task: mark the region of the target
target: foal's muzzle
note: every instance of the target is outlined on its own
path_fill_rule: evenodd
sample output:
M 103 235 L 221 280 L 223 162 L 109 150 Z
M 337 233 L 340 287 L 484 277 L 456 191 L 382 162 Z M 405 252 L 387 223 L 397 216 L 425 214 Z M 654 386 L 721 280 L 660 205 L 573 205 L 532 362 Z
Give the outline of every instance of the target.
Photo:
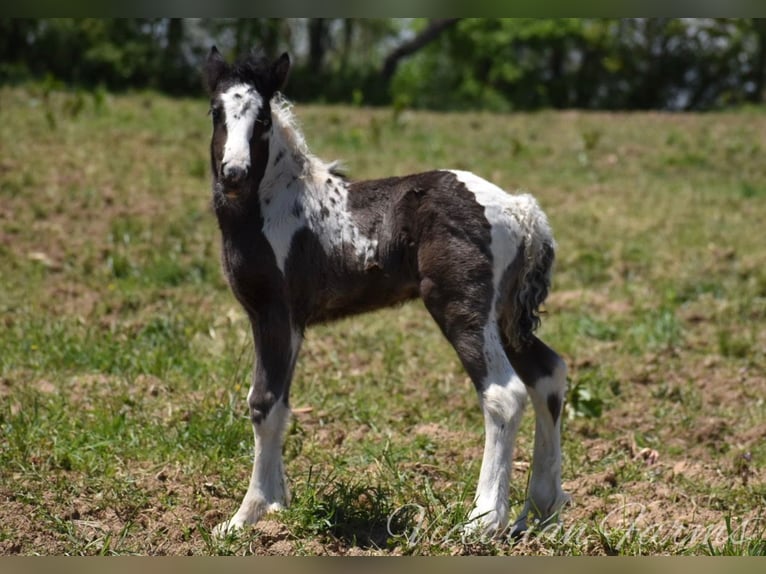
M 239 188 L 248 176 L 248 168 L 234 165 L 228 165 L 224 163 L 221 167 L 221 176 L 222 182 L 226 188 Z

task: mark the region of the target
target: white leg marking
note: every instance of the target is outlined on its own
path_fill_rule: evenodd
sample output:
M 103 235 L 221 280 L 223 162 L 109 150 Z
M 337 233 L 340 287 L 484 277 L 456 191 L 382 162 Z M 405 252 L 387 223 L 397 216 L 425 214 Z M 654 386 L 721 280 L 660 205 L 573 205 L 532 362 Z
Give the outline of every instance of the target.
M 514 531 L 519 533 L 526 529 L 530 512 L 543 523 L 552 518 L 561 507 L 569 501 L 569 497 L 561 488 L 561 449 L 560 445 L 561 409 L 566 392 L 566 365 L 561 360 L 550 377 L 540 379 L 528 390 L 535 411 L 536 421 L 532 470 L 527 501 L 514 526 Z M 548 406 L 548 399 L 551 395 L 559 399 L 560 411 L 555 423 Z
M 254 459 L 252 473 L 248 489 L 239 509 L 230 520 L 219 525 L 216 529 L 217 534 L 224 534 L 230 531 L 241 528 L 248 524 L 254 524 L 266 513 L 283 509 L 289 503 L 289 492 L 284 473 L 282 457 L 282 444 L 284 432 L 289 418 L 289 410 L 280 399 L 273 407 L 264 421 L 254 426 Z
M 478 533 L 499 533 L 506 527 L 508 520 L 508 492 L 515 439 L 522 416 L 526 398 L 526 390 L 523 383 L 513 370 L 502 347 L 496 324 L 493 319 L 485 329 L 484 352 L 488 373 L 480 399 L 485 421 L 485 445 L 474 507 L 469 516 L 468 532 Z

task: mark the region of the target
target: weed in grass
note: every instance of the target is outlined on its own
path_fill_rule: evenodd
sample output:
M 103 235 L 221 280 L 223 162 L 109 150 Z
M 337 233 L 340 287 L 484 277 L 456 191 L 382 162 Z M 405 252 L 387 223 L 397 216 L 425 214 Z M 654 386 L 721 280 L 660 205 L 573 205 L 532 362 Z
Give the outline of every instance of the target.
M 740 186 L 740 194 L 743 198 L 747 199 L 752 198 L 762 197 L 766 196 L 766 187 L 757 187 L 753 184 L 749 182 L 742 182 Z
M 726 535 L 724 542 L 716 544 L 713 540 L 707 540 L 706 549 L 710 556 L 766 556 L 766 525 L 756 523 L 754 530 L 751 524 L 741 522 L 737 526 L 731 515 L 727 515 L 725 519 Z
M 748 336 L 730 332 L 722 329 L 718 331 L 718 346 L 720 354 L 726 357 L 743 358 L 750 356 L 752 349 L 752 342 Z
M 619 327 L 615 324 L 606 321 L 602 321 L 589 316 L 581 316 L 577 322 L 577 330 L 578 334 L 600 341 L 613 341 L 618 339 L 619 333 Z
M 583 286 L 593 286 L 604 282 L 609 279 L 609 272 L 611 265 L 610 257 L 607 252 L 592 250 L 584 250 L 578 253 L 570 265 L 574 272 L 575 276 Z
M 614 397 L 620 394 L 620 385 L 607 367 L 598 367 L 585 369 L 577 374 L 569 389 L 565 409 L 569 420 L 579 417 L 599 419 Z
M 642 315 L 638 321 L 628 328 L 627 346 L 635 353 L 644 353 L 648 351 L 671 350 L 681 345 L 683 334 L 682 326 L 676 317 L 675 312 L 669 308 L 660 308 L 662 309 L 648 311 Z

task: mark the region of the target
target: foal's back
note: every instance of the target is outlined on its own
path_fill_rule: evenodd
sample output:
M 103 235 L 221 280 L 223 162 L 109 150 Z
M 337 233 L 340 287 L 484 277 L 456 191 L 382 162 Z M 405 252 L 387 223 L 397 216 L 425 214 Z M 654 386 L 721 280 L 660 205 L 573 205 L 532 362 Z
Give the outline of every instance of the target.
M 289 281 L 293 300 L 305 309 L 307 324 L 323 321 L 392 305 L 422 295 L 423 278 L 454 292 L 454 297 L 464 299 L 458 291 L 480 291 L 487 297 L 486 287 L 492 284 L 491 226 L 485 215 L 485 206 L 478 202 L 475 192 L 469 189 L 453 172 L 438 170 L 398 177 L 354 182 L 350 183 L 336 176 L 330 176 L 306 190 L 300 216 L 303 224 L 293 232 L 285 262 L 285 276 Z

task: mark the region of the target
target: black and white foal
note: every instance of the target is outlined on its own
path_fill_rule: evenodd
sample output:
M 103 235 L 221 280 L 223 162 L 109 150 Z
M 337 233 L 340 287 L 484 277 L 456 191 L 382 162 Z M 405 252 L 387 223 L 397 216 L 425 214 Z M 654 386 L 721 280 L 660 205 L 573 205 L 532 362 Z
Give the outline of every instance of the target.
M 531 195 L 511 195 L 470 172 L 442 170 L 370 181 L 348 182 L 329 165 L 311 154 L 286 102 L 280 94 L 290 66 L 287 53 L 272 63 L 256 56 L 230 66 L 213 47 L 206 65 L 213 123 L 211 150 L 214 206 L 222 234 L 223 267 L 232 290 L 252 321 L 256 359 L 248 400 L 255 437 L 255 457 L 249 487 L 238 511 L 217 529 L 222 532 L 257 522 L 264 514 L 285 507 L 289 496 L 282 463 L 282 440 L 289 413 L 289 388 L 304 331 L 309 325 L 398 303 L 419 296 L 453 347 L 477 389 L 485 421 L 485 447 L 469 530 L 500 533 L 508 524 L 508 494 L 514 441 L 528 393 L 537 414 L 532 471 L 527 502 L 514 528 L 524 530 L 529 513 L 548 521 L 567 499 L 561 488 L 560 421 L 566 385 L 566 366 L 559 356 L 532 334 L 539 322 L 538 309 L 548 292 L 555 245 L 545 216 Z

